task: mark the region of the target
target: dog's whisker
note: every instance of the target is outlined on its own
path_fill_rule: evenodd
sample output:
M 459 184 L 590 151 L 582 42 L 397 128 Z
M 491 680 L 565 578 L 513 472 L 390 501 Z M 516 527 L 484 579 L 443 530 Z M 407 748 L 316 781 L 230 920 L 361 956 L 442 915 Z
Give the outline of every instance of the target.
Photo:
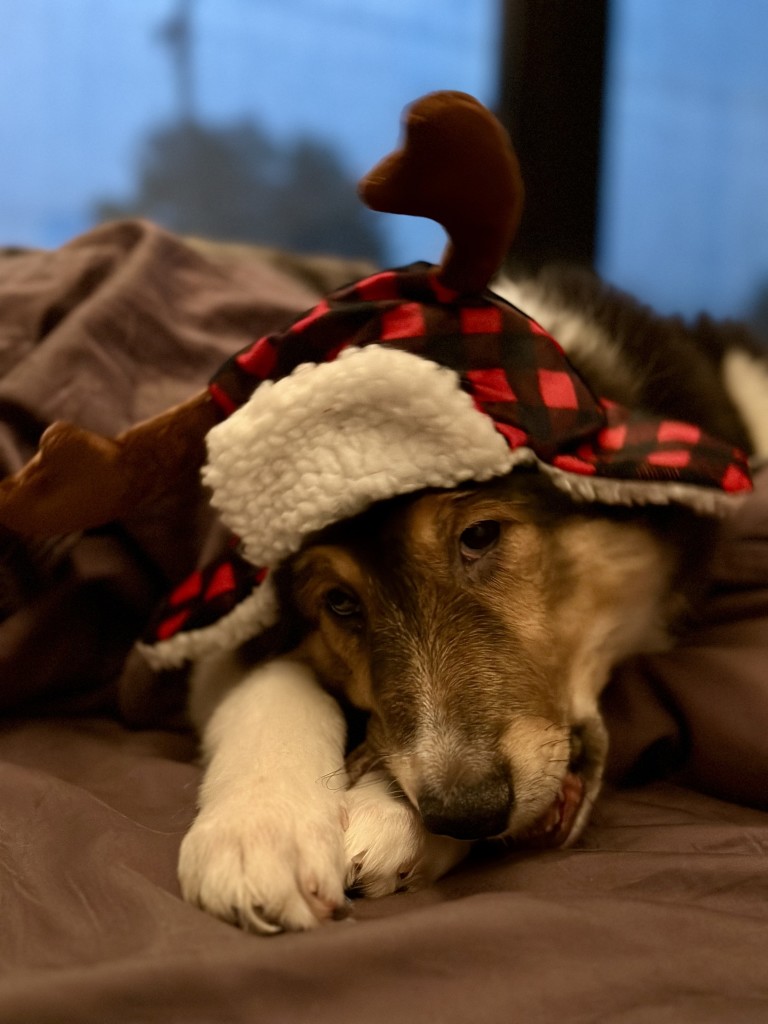
M 562 739 L 554 739 L 552 740 L 544 741 L 539 745 L 541 750 L 542 749 L 562 746 Z
M 348 785 L 347 771 L 345 765 L 341 766 L 322 776 L 317 780 L 326 788 L 333 791 L 346 789 Z

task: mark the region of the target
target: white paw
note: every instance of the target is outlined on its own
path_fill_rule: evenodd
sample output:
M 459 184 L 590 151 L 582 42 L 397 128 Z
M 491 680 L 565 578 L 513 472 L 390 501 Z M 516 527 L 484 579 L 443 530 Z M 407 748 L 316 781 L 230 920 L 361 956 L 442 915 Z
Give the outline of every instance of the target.
M 267 794 L 261 788 L 247 799 L 241 794 L 201 812 L 180 846 L 179 877 L 184 898 L 226 921 L 263 934 L 312 929 L 323 921 L 344 916 L 346 904 L 344 889 L 346 861 L 344 849 L 344 795 L 318 786 L 304 794 L 272 788 Z
M 416 809 L 397 792 L 388 776 L 381 772 L 370 772 L 362 777 L 347 793 L 348 826 L 344 837 L 348 862 L 346 883 L 347 888 L 362 896 L 377 897 L 400 891 L 411 891 L 431 884 L 462 860 L 468 853 L 472 844 L 447 837 L 433 835 L 426 830 Z

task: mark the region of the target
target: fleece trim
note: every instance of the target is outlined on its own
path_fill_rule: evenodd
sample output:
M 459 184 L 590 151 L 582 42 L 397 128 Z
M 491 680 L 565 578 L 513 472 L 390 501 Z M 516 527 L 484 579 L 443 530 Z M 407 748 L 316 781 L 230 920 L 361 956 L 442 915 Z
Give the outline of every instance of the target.
M 509 471 L 517 459 L 489 417 L 478 413 L 469 395 L 462 390 L 457 374 L 435 363 L 395 349 L 369 345 L 366 349 L 345 349 L 333 363 L 300 365 L 288 378 L 262 384 L 245 405 L 208 433 L 208 461 L 203 471 L 203 481 L 211 490 L 211 502 L 225 524 L 240 540 L 245 557 L 254 564 L 272 568 L 298 549 L 306 536 L 334 522 L 361 512 L 374 502 L 427 487 L 449 488 L 471 479 L 486 480 Z

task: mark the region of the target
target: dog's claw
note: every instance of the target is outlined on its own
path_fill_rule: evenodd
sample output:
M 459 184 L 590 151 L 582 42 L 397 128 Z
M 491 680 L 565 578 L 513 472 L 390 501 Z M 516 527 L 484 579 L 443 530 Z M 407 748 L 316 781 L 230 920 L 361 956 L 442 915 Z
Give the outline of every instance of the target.
M 345 897 L 344 903 L 335 907 L 330 918 L 334 921 L 339 921 L 347 919 L 352 914 L 352 900 L 347 897 Z
M 247 912 L 241 909 L 238 913 L 237 924 L 244 930 L 264 935 L 272 935 L 281 933 L 284 929 L 280 923 L 267 914 L 264 907 L 260 905 L 252 905 Z

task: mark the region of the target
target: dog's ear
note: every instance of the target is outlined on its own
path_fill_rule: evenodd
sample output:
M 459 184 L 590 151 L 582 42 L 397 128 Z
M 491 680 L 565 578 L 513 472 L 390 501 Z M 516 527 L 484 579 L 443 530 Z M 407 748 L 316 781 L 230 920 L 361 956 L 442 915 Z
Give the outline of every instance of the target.
M 0 524 L 24 536 L 51 537 L 100 525 L 135 513 L 175 486 L 181 478 L 202 464 L 204 457 L 204 436 L 219 419 L 215 405 L 206 391 L 177 406 L 135 426 L 114 439 L 105 438 L 69 423 L 56 422 L 43 434 L 38 452 L 20 471 L 0 481 Z
M 440 223 L 448 232 L 449 242 L 438 277 L 445 287 L 465 295 L 483 291 L 508 252 L 519 223 L 523 206 L 524 188 L 519 165 L 507 132 L 489 110 L 468 94 L 444 90 L 419 99 L 405 112 L 403 145 L 376 165 L 360 183 L 359 192 L 365 203 L 377 211 L 428 217 Z

